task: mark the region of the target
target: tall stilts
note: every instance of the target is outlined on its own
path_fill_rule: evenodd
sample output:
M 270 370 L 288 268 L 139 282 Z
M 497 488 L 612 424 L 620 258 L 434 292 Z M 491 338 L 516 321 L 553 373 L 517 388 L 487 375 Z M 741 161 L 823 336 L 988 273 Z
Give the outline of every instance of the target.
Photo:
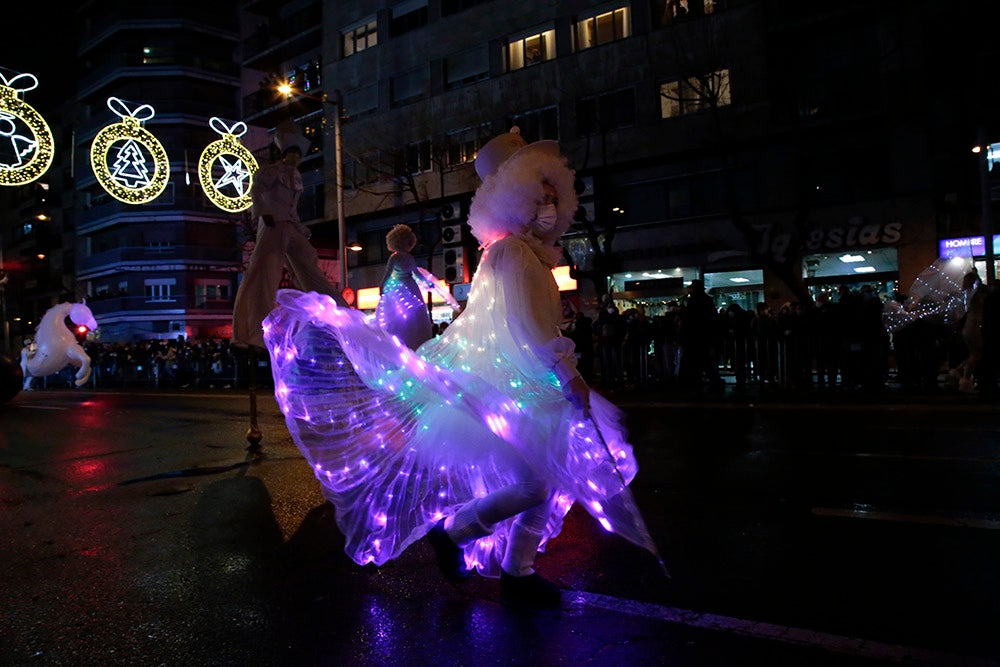
M 246 437 L 248 443 L 247 451 L 252 452 L 258 452 L 261 448 L 262 433 L 257 424 L 256 376 L 258 347 L 252 345 L 248 347 L 249 367 L 248 379 L 249 387 L 250 426 L 247 432 Z

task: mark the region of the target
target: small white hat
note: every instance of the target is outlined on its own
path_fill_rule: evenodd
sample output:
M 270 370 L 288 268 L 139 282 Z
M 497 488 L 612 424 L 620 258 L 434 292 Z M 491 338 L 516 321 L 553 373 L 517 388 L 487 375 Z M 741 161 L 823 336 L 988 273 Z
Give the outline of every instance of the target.
M 291 148 L 297 148 L 304 157 L 308 152 L 310 145 L 310 141 L 302 135 L 300 130 L 294 122 L 289 121 L 285 121 L 277 127 L 274 138 L 274 142 L 278 148 L 282 153 Z
M 501 164 L 517 155 L 538 150 L 556 156 L 560 154 L 558 143 L 552 140 L 543 140 L 528 144 L 521 135 L 519 127 L 515 126 L 508 132 L 500 135 L 487 142 L 478 152 L 475 161 L 475 169 L 481 180 L 484 180 L 498 170 Z

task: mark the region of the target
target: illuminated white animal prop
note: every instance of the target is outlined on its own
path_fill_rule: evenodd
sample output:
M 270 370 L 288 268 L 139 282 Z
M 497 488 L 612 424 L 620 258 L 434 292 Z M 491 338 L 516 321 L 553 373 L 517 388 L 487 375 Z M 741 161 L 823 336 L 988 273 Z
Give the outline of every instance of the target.
M 61 303 L 49 309 L 43 316 L 37 328 L 35 338 L 31 346 L 23 349 L 21 353 L 21 366 L 24 376 L 24 390 L 30 390 L 31 377 L 43 377 L 57 372 L 69 365 L 79 368 L 75 382 L 76 386 L 81 386 L 88 380 L 91 373 L 90 359 L 69 328 L 64 324 L 67 315 L 74 324 L 86 326 L 90 330 L 97 329 L 97 323 L 91 311 L 86 305 L 78 303 Z

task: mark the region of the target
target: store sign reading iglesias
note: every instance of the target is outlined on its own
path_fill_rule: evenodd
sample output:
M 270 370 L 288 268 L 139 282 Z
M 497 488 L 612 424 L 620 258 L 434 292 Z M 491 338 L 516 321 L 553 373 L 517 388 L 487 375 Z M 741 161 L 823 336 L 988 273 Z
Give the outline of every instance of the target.
M 801 250 L 811 252 L 835 251 L 858 247 L 883 246 L 897 243 L 901 238 L 902 222 L 894 222 L 877 224 L 852 221 L 842 226 L 809 230 L 805 235 Z M 778 231 L 772 225 L 756 227 L 761 232 L 759 252 L 770 255 L 777 261 L 785 261 L 787 252 L 793 237 L 792 233 Z

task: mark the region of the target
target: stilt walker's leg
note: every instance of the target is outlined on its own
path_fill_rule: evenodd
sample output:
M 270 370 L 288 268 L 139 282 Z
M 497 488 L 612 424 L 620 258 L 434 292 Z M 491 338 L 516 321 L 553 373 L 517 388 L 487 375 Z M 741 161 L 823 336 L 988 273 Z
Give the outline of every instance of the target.
M 247 432 L 246 438 L 249 444 L 246 450 L 252 452 L 258 452 L 261 448 L 260 443 L 262 439 L 262 433 L 258 427 L 257 420 L 256 381 L 257 355 L 258 348 L 252 345 L 248 347 L 249 365 L 248 381 L 249 387 L 250 426 Z

